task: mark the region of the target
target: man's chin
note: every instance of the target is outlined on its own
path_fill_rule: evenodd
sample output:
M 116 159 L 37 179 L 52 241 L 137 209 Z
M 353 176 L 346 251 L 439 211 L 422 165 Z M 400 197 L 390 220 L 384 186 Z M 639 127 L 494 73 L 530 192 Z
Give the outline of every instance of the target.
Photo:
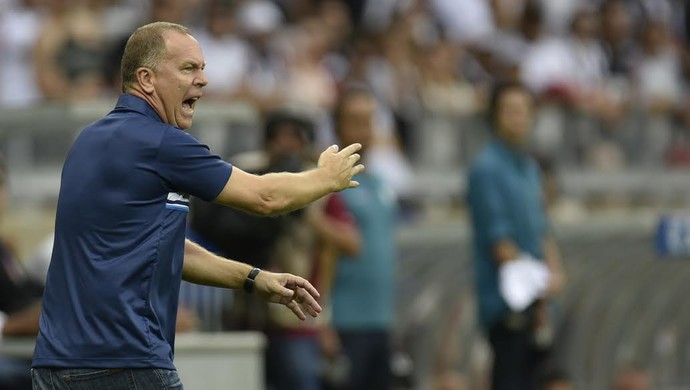
M 192 120 L 183 120 L 178 122 L 177 126 L 179 129 L 186 130 L 192 127 Z

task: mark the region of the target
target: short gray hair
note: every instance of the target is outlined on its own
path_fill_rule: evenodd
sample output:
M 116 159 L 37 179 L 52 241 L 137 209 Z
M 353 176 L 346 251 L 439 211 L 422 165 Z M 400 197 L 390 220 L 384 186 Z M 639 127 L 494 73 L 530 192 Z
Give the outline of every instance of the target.
M 121 64 L 122 92 L 124 92 L 134 84 L 137 79 L 136 72 L 139 67 L 147 67 L 157 72 L 164 58 L 166 51 L 165 40 L 163 34 L 167 31 L 175 31 L 186 34 L 191 34 L 188 28 L 178 24 L 167 22 L 155 22 L 140 27 L 129 37 L 123 53 Z

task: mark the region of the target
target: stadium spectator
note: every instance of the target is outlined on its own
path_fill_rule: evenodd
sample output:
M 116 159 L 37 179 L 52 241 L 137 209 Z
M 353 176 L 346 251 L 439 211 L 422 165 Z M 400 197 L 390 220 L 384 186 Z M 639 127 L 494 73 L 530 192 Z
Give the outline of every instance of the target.
M 602 20 L 600 24 L 602 28 L 601 41 L 607 56 L 607 61 L 610 73 L 617 78 L 627 81 L 633 69 L 636 57 L 639 50 L 632 33 L 633 26 L 629 9 L 623 0 L 605 0 L 599 11 L 600 16 Z
M 283 81 L 285 85 L 285 97 L 289 104 L 310 111 L 318 110 L 327 112 L 331 110 L 335 101 L 337 91 L 335 78 L 329 71 L 326 65 L 327 51 L 329 47 L 328 37 L 323 31 L 327 28 L 324 22 L 316 18 L 311 18 L 301 22 L 292 32 L 288 50 L 286 54 L 287 78 Z
M 532 124 L 534 104 L 531 94 L 521 84 L 505 84 L 496 87 L 491 98 L 490 116 L 494 139 L 476 158 L 469 169 L 467 198 L 474 235 L 475 274 L 480 324 L 487 336 L 494 355 L 492 374 L 492 389 L 534 389 L 537 384 L 537 377 L 553 338 L 553 330 L 548 313 L 548 299 L 563 288 L 564 279 L 556 244 L 551 236 L 543 198 L 543 189 L 537 165 L 525 152 L 525 143 Z M 522 311 L 511 310 L 499 287 L 499 273 L 503 266 L 526 255 L 544 261 L 550 272 L 549 283 L 544 296 Z
M 207 202 L 193 202 L 192 226 L 202 240 L 219 249 L 224 256 L 249 259 L 273 271 L 293 273 L 307 278 L 320 290 L 322 302 L 327 297 L 330 283 L 333 257 L 342 250 L 354 255 L 359 245 L 358 234 L 351 225 L 351 218 L 337 198 L 328 198 L 301 211 L 270 219 L 250 215 Z M 301 323 L 292 319 L 291 313 L 276 307 L 265 308 L 261 303 L 247 300 L 244 295 L 234 298 L 234 308 L 228 316 L 233 328 L 251 328 L 265 330 L 269 341 L 265 356 L 267 384 L 270 389 L 318 389 L 321 363 L 318 340 L 320 324 L 316 321 Z M 279 111 L 268 114 L 265 121 L 264 150 L 237 155 L 230 159 L 236 166 L 258 174 L 279 171 L 301 171 L 311 168 L 311 147 L 313 139 L 313 130 L 309 121 L 295 114 Z
M 421 92 L 422 102 L 428 111 L 453 117 L 474 114 L 482 108 L 483 104 L 480 93 L 474 86 L 463 79 L 460 67 L 458 65 L 463 54 L 460 48 L 448 41 L 440 40 L 434 44 L 429 46 L 424 52 L 423 60 L 424 66 L 421 67 Z
M 355 38 L 351 55 L 349 72 L 342 85 L 341 90 L 353 85 L 358 85 L 370 89 L 375 98 L 376 106 L 373 125 L 374 136 L 371 149 L 367 152 L 369 171 L 376 171 L 394 190 L 399 197 L 403 198 L 411 192 L 411 173 L 408 158 L 417 146 L 413 140 L 412 126 L 417 123 L 419 107 L 417 103 L 419 82 L 418 68 L 414 58 L 409 21 L 396 21 L 382 35 L 376 36 L 363 35 Z
M 412 1 L 408 7 L 399 10 L 399 15 L 393 19 L 378 37 L 381 57 L 379 62 L 372 62 L 367 85 L 372 88 L 376 96 L 385 109 L 390 111 L 394 122 L 393 130 L 398 143 L 403 150 L 408 153 L 412 151 L 414 147 L 413 131 L 421 116 L 419 91 L 420 87 L 419 58 L 418 50 L 421 45 L 430 44 L 437 38 L 438 33 L 422 1 Z
M 489 36 L 494 32 L 495 26 L 491 6 L 489 1 L 477 0 L 469 0 L 460 2 L 452 0 L 431 0 L 430 4 L 435 16 L 443 26 L 451 40 L 461 43 L 475 43 Z
M 544 10 L 544 27 L 546 32 L 551 35 L 566 35 L 569 27 L 574 15 L 580 10 L 585 7 L 589 7 L 600 0 L 559 0 L 555 1 L 543 0 L 530 0 L 533 4 L 537 4 Z
M 198 0 L 150 0 L 149 19 L 150 22 L 165 21 L 163 22 L 182 23 L 190 16 L 190 11 L 193 11 L 195 5 L 199 5 L 200 1 Z
M 342 2 L 335 0 L 328 0 L 320 3 L 317 14 L 317 18 L 322 21 L 322 29 L 319 33 L 324 35 L 325 42 L 327 49 L 325 61 L 325 65 L 337 83 L 342 82 L 346 75 L 348 67 L 347 51 L 349 42 L 353 31 L 353 27 L 350 21 L 347 7 Z
M 639 62 L 636 66 L 634 75 L 638 85 L 640 98 L 642 102 L 652 114 L 666 113 L 674 109 L 681 95 L 681 85 L 682 87 L 680 60 L 679 54 L 674 46 L 667 26 L 658 20 L 650 19 L 644 26 L 641 36 L 642 55 Z
M 182 129 L 190 129 L 196 102 L 208 81 L 203 72 L 204 58 L 198 43 L 184 26 L 168 23 L 155 23 L 138 28 L 128 42 L 122 62 L 123 93 L 115 109 L 107 116 L 84 129 L 74 143 L 65 161 L 57 210 L 54 248 L 44 293 L 39 332 L 32 364 L 33 386 L 38 389 L 65 388 L 77 377 L 82 385 L 97 388 L 127 386 L 132 383 L 153 382 L 168 388 L 183 388 L 173 365 L 174 327 L 181 279 L 201 284 L 255 291 L 267 300 L 287 305 L 297 317 L 317 316 L 321 309 L 315 299 L 319 293 L 304 279 L 293 275 L 273 273 L 214 255 L 183 237 L 190 194 L 255 213 L 271 215 L 298 209 L 332 192 L 356 186 L 351 178 L 364 169 L 357 163 L 359 145 L 353 145 L 338 152 L 335 146 L 322 153 L 315 169 L 300 174 L 282 173 L 260 176 L 249 174 L 224 162 Z
M 261 268 L 270 268 L 279 238 L 288 231 L 291 223 L 301 212 L 273 218 L 265 218 L 197 199 L 192 201 L 192 210 L 190 224 L 190 234 L 194 234 L 204 245 L 225 257 L 244 259 Z M 252 151 L 233 156 L 229 159 L 235 166 L 252 173 L 262 175 L 267 173 L 285 171 L 298 172 L 303 170 L 306 160 L 311 157 L 306 152 L 311 130 L 307 121 L 296 115 L 277 111 L 266 115 L 264 130 L 263 150 Z M 229 309 L 223 316 L 223 329 L 266 331 L 268 319 L 267 307 L 253 295 L 239 295 L 234 297 Z
M 636 88 L 636 93 L 643 111 L 644 118 L 637 141 L 637 145 L 646 145 L 638 150 L 640 163 L 649 166 L 660 166 L 664 161 L 664 156 L 672 138 L 672 115 L 680 105 L 683 92 L 683 84 L 680 57 L 673 43 L 668 26 L 658 20 L 649 19 L 644 25 L 641 35 L 641 56 L 636 65 L 633 72 Z
M 85 101 L 100 98 L 105 90 L 105 82 L 103 73 L 106 42 L 102 25 L 104 17 L 104 4 L 102 0 L 77 1 L 72 0 L 50 2 L 50 14 L 44 25 L 38 38 L 35 53 L 36 76 L 43 95 L 46 99 L 66 101 Z
M 39 102 L 42 96 L 35 79 L 35 68 L 36 64 L 33 58 L 33 51 L 41 29 L 41 25 L 45 20 L 42 10 L 43 1 L 37 0 L 24 0 L 13 6 L 9 5 L 4 9 L 0 9 L 0 45 L 2 52 L 0 59 L 0 105 L 13 107 L 30 105 Z
M 0 237 L 0 350 L 3 337 L 20 336 L 35 336 L 38 331 L 38 321 L 40 310 L 40 299 L 42 292 L 42 285 L 30 277 L 19 260 L 11 242 L 5 237 Z M 0 354 L 0 388 L 8 390 L 26 390 L 31 389 L 31 379 L 29 375 L 30 362 L 22 359 L 7 357 Z M 5 211 L 6 206 L 6 175 L 4 164 L 0 161 L 0 218 Z
M 441 40 L 424 48 L 420 68 L 420 88 L 419 93 L 424 111 L 422 128 L 415 132 L 415 162 L 428 168 L 441 169 L 451 163 L 459 164 L 464 152 L 470 148 L 463 142 L 471 130 L 466 128 L 464 119 L 468 118 L 483 110 L 484 102 L 483 89 L 467 81 L 462 75 L 461 60 L 467 53 L 449 41 Z
M 514 31 L 518 28 L 521 17 L 525 7 L 529 0 L 491 0 L 490 3 L 495 24 L 497 29 L 506 32 L 510 32 Z
M 202 47 L 208 64 L 205 70 L 209 79 L 208 95 L 212 98 L 223 100 L 231 99 L 236 95 L 242 84 L 243 78 L 247 75 L 249 66 L 247 45 L 239 36 L 237 32 L 237 24 L 235 20 L 235 5 L 226 1 L 215 0 L 208 3 L 204 28 L 200 29 L 194 33 Z
M 371 89 L 376 103 L 373 122 L 373 135 L 372 146 L 367 155 L 368 170 L 377 172 L 402 199 L 411 192 L 411 170 L 408 160 L 410 150 L 406 150 L 403 144 L 405 140 L 398 128 L 405 121 L 395 111 L 395 103 L 405 95 L 404 91 L 417 93 L 416 66 L 409 61 L 407 49 L 402 49 L 398 43 L 371 42 L 371 37 L 360 37 L 356 41 L 351 61 L 350 71 L 341 89 L 346 89 L 353 84 Z M 381 45 L 401 48 L 399 50 L 390 48 L 382 50 Z M 406 106 L 402 104 L 396 107 L 402 110 Z M 395 96 L 394 100 L 387 100 L 390 96 Z M 415 76 L 410 78 L 404 78 L 403 75 Z M 391 55 L 397 59 L 391 61 Z M 393 41 L 400 39 L 393 37 Z
M 261 111 L 269 111 L 281 107 L 285 102 L 284 81 L 287 77 L 286 50 L 284 43 L 279 40 L 284 24 L 284 16 L 279 8 L 269 0 L 250 0 L 239 6 L 236 14 L 239 31 L 241 35 L 249 44 L 249 71 L 239 92 L 238 97 L 252 103 Z
M 598 20 L 595 14 L 588 10 L 581 10 L 574 14 L 567 40 L 547 34 L 544 28 L 544 12 L 539 5 L 530 4 L 525 10 L 523 25 L 523 32 L 528 50 L 522 54 L 521 72 L 524 82 L 537 94 L 560 94 L 562 98 L 578 106 L 584 104 L 591 94 L 599 92 L 608 73 L 605 56 L 597 40 Z
M 320 290 L 322 302 L 328 302 L 335 259 L 338 254 L 357 255 L 360 247 L 360 237 L 353 223 L 353 218 L 346 210 L 340 196 L 334 194 L 323 200 L 306 208 L 304 213 L 298 214 L 288 220 L 273 249 L 270 269 L 279 272 L 287 272 L 305 277 L 309 280 Z M 288 311 L 273 305 L 269 309 L 268 334 L 269 344 L 266 353 L 267 382 L 270 388 L 287 390 L 294 389 L 315 390 L 321 388 L 320 381 L 323 365 L 319 345 L 319 339 L 323 322 L 318 320 L 299 322 Z M 280 146 L 273 140 L 272 155 L 281 154 L 283 159 L 288 158 L 290 154 L 304 155 L 306 150 L 284 150 L 280 153 Z M 283 149 L 290 146 L 285 140 L 291 136 L 284 134 L 287 129 L 283 127 L 282 134 L 277 134 L 273 138 L 282 139 Z M 312 164 L 308 161 L 302 168 L 306 169 Z M 310 145 L 302 140 L 303 145 Z
M 369 172 L 357 175 L 360 185 L 356 191 L 344 192 L 338 195 L 344 201 L 346 208 L 353 216 L 361 238 L 361 253 L 355 256 L 341 256 L 336 266 L 331 296 L 333 313 L 331 325 L 336 332 L 343 352 L 350 362 L 350 374 L 344 389 L 361 390 L 371 389 L 382 390 L 392 389 L 392 382 L 390 366 L 391 350 L 391 331 L 394 321 L 394 296 L 397 258 L 395 237 L 397 209 L 394 193 L 380 177 Z M 341 96 L 334 112 L 337 134 L 342 144 L 356 142 L 362 144 L 362 154 L 366 155 L 372 144 L 374 133 L 373 125 L 376 103 L 369 91 L 359 89 L 348 89 Z

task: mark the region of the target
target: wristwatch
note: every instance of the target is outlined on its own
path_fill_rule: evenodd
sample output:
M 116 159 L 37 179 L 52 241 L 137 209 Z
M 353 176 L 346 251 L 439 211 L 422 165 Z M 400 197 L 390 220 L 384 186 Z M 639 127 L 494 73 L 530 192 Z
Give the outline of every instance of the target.
M 254 291 L 255 279 L 257 275 L 262 271 L 260 270 L 262 269 L 254 267 L 249 273 L 247 277 L 244 282 L 243 288 L 246 293 L 251 293 Z

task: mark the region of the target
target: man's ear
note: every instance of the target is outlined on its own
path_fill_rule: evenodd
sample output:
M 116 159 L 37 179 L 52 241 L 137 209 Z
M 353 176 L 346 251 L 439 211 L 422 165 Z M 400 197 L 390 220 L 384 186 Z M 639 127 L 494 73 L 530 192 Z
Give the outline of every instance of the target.
M 149 68 L 141 67 L 136 70 L 136 74 L 138 83 L 143 91 L 148 94 L 152 94 L 155 88 L 154 87 L 155 75 L 153 71 Z

